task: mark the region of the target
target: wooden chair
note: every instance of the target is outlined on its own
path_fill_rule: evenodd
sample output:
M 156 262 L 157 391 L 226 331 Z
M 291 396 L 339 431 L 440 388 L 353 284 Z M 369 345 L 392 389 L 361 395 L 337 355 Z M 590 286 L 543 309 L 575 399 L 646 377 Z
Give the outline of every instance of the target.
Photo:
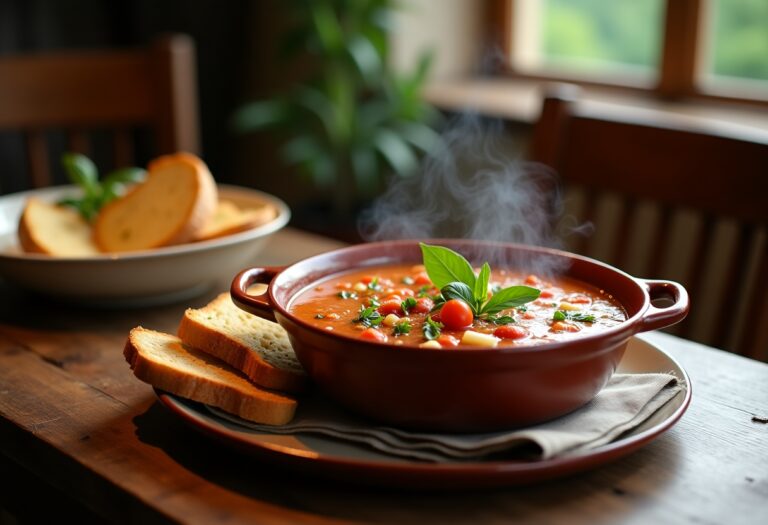
M 136 136 L 139 130 L 148 129 L 154 146 L 151 156 L 181 150 L 199 153 L 198 122 L 194 42 L 183 34 L 159 38 L 150 48 L 138 50 L 110 50 L 63 52 L 0 57 L 0 131 L 18 131 L 24 135 L 30 181 L 27 186 L 40 187 L 52 184 L 49 136 L 51 130 L 62 131 L 66 134 L 66 149 L 88 154 L 93 146 L 91 131 L 109 131 L 114 166 L 125 166 L 135 162 Z
M 685 285 L 691 294 L 691 313 L 685 322 L 672 329 L 674 333 L 748 356 L 768 360 L 768 242 L 765 235 L 768 223 L 768 131 L 637 108 L 624 108 L 580 100 L 577 87 L 559 86 L 547 92 L 531 144 L 529 157 L 553 168 L 567 188 L 565 202 L 573 224 L 594 223 L 594 236 L 573 236 L 569 249 L 605 260 L 638 276 L 674 279 Z

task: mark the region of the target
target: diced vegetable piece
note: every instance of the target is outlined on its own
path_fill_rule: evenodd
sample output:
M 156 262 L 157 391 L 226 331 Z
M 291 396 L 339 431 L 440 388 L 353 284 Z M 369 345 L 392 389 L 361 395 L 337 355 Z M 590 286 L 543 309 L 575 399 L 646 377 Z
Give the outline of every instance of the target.
M 576 324 L 569 323 L 562 321 L 554 321 L 551 326 L 551 330 L 557 332 L 577 332 L 581 330 Z
M 504 339 L 510 339 L 514 340 L 523 338 L 527 336 L 527 332 L 523 328 L 516 326 L 508 325 L 497 328 L 493 333 L 494 336 Z
M 558 308 L 561 310 L 568 311 L 574 311 L 581 310 L 581 307 L 575 304 L 568 302 L 564 301 L 560 303 Z
M 420 348 L 425 348 L 438 349 L 442 348 L 440 344 L 437 340 L 430 340 L 425 342 L 424 342 L 419 345 Z
M 385 334 L 379 330 L 372 328 L 368 328 L 360 333 L 359 337 L 362 339 L 371 341 L 380 342 L 386 342 L 388 338 L 386 334 Z
M 435 340 L 443 347 L 454 347 L 459 344 L 459 340 L 451 335 L 446 334 L 442 334 Z
M 396 299 L 389 299 L 382 302 L 377 309 L 380 314 L 386 316 L 390 314 L 401 313 L 401 301 Z
M 480 333 L 474 331 L 468 330 L 462 335 L 461 343 L 466 345 L 488 347 L 494 347 L 498 345 L 499 339 L 493 335 Z
M 417 304 L 410 310 L 414 313 L 427 313 L 431 311 L 434 306 L 434 302 L 429 298 L 424 297 L 417 299 Z
M 363 292 L 367 290 L 367 285 L 361 282 L 358 282 L 353 285 L 353 290 L 357 292 Z
M 390 327 L 394 326 L 400 319 L 397 315 L 393 314 L 387 314 L 383 321 L 383 324 Z

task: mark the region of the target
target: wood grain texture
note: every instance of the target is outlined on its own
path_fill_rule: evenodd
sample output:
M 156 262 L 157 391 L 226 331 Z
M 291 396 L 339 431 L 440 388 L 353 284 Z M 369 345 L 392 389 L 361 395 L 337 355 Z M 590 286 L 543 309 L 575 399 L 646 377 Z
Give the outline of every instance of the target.
M 194 433 L 159 406 L 150 387 L 134 379 L 120 352 L 129 328 L 138 324 L 172 332 L 185 307 L 202 305 L 215 293 L 181 304 L 136 310 L 108 311 L 61 305 L 0 285 L 0 453 L 14 464 L 97 515 L 114 521 L 206 523 L 439 523 L 444 524 L 525 522 L 551 524 L 591 523 L 731 523 L 740 524 L 763 523 L 768 513 L 768 424 L 759 422 L 768 417 L 768 365 L 662 334 L 649 334 L 648 339 L 668 350 L 692 376 L 693 402 L 683 419 L 662 437 L 630 456 L 581 475 L 528 487 L 449 493 L 388 490 L 319 480 L 258 462 Z M 262 264 L 283 264 L 339 245 L 288 228 L 271 239 Z

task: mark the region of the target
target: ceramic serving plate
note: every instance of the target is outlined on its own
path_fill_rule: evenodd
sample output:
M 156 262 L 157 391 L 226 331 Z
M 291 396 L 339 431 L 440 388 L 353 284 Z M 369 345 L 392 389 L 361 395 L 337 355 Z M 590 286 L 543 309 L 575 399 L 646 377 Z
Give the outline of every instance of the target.
M 248 264 L 252 264 L 267 238 L 288 223 L 291 213 L 285 203 L 273 196 L 252 189 L 219 184 L 219 198 L 230 200 L 244 208 L 261 206 L 266 203 L 275 207 L 278 213 L 275 219 L 257 228 L 211 240 L 130 253 L 64 258 L 25 253 L 20 248 L 16 232 L 20 216 L 27 198 L 34 197 L 53 202 L 65 195 L 72 195 L 78 191 L 74 186 L 54 187 L 18 193 L 0 197 L 0 277 L 28 289 L 72 301 L 105 306 L 136 306 L 181 300 L 201 293 L 216 283 L 228 282 L 233 274 Z
M 691 398 L 690 380 L 684 369 L 662 349 L 639 337 L 632 337 L 616 372 L 623 373 L 653 373 L 672 372 L 679 378 L 684 389 L 643 424 L 610 443 L 578 454 L 537 461 L 493 461 L 426 463 L 390 457 L 358 445 L 337 441 L 332 438 L 297 434 L 293 436 L 258 432 L 216 416 L 203 405 L 157 390 L 160 402 L 194 428 L 220 441 L 261 459 L 299 471 L 328 478 L 402 488 L 445 489 L 492 487 L 527 484 L 563 476 L 594 468 L 632 452 L 656 438 L 675 424 L 687 409 Z

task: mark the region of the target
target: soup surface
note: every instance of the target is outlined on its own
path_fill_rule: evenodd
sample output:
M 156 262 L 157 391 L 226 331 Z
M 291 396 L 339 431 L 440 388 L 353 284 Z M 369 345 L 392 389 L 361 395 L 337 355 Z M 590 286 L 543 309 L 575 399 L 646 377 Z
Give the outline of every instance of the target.
M 536 300 L 489 315 L 475 316 L 461 300 L 446 300 L 431 281 L 422 265 L 394 265 L 367 268 L 333 276 L 300 293 L 288 308 L 294 315 L 320 328 L 349 336 L 396 345 L 413 345 L 431 348 L 472 347 L 490 347 L 498 345 L 529 345 L 569 339 L 609 328 L 626 320 L 627 314 L 617 301 L 603 291 L 569 278 L 548 279 L 536 275 L 520 274 L 504 270 L 493 270 L 488 281 L 488 297 L 509 286 L 524 285 L 540 291 Z

